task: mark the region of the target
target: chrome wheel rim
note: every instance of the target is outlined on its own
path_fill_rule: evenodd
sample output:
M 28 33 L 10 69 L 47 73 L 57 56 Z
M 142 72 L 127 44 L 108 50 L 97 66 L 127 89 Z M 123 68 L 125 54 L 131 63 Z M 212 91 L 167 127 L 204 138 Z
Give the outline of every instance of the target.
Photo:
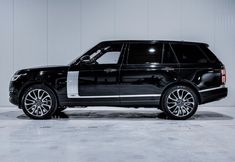
M 38 117 L 42 116 L 46 114 L 51 110 L 52 104 L 52 100 L 50 95 L 45 90 L 41 89 L 34 89 L 30 91 L 29 91 L 25 97 L 24 102 L 25 110 L 30 114 L 34 116 Z
M 176 89 L 168 95 L 167 100 L 167 108 L 172 115 L 179 117 L 183 117 L 189 115 L 193 110 L 195 105 L 195 101 L 193 96 L 192 93 L 184 89 Z

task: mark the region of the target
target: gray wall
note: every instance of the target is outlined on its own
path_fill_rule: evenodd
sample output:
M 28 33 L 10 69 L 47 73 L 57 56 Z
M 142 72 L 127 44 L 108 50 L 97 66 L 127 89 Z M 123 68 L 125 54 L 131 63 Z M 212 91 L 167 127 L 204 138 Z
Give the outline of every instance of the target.
M 223 62 L 226 65 L 228 77 L 227 84 L 229 87 L 229 98 L 209 105 L 218 106 L 235 106 L 235 77 L 234 73 L 235 67 L 235 0 L 0 0 L 0 106 L 9 106 L 8 97 L 8 84 L 13 72 L 21 68 L 36 66 L 40 65 L 67 64 L 74 58 L 80 55 L 89 48 L 102 40 L 119 39 L 164 39 L 177 40 L 202 41 L 210 44 L 211 48 Z

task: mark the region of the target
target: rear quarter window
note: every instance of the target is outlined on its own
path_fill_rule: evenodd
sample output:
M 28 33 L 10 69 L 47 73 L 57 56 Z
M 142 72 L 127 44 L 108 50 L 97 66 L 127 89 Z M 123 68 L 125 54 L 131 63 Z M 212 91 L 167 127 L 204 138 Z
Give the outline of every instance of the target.
M 172 47 L 180 63 L 208 63 L 208 59 L 207 58 L 203 52 L 197 45 L 189 44 L 171 44 Z
M 219 61 L 218 59 L 214 54 L 207 46 L 203 45 L 200 46 L 201 49 L 204 53 L 209 59 L 212 63 L 220 62 Z

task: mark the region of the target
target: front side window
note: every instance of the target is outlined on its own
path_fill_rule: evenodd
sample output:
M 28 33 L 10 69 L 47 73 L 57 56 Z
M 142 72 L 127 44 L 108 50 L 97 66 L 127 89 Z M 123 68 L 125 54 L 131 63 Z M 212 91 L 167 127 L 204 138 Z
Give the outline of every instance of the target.
M 95 60 L 97 64 L 118 64 L 119 59 L 121 54 L 122 46 L 122 44 L 115 44 L 111 45 L 105 46 L 99 49 L 91 55 L 90 54 L 91 59 Z
M 132 43 L 134 44 L 130 44 L 129 50 L 128 59 L 127 63 L 130 64 L 142 64 L 157 63 L 161 63 L 162 55 L 162 44 L 160 43 L 151 44 L 145 43 Z
M 203 53 L 198 47 L 197 45 L 193 45 L 189 44 L 190 45 L 184 44 L 172 44 L 172 47 L 180 63 L 207 63 L 208 61 L 206 57 Z

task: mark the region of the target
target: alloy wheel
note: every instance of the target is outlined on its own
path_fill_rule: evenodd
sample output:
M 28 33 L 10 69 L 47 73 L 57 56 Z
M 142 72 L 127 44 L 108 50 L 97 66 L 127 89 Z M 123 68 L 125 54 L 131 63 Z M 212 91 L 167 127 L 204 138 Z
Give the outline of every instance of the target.
M 185 89 L 182 89 L 180 88 L 173 91 L 168 95 L 167 100 L 167 108 L 171 114 L 177 117 L 184 117 L 190 114 L 194 109 L 195 104 L 195 100 L 191 92 L 190 92 Z
M 32 116 L 39 117 L 44 116 L 46 114 L 51 110 L 52 106 L 52 99 L 48 92 L 42 89 L 34 89 L 30 91 L 26 94 L 24 101 L 25 109 L 29 114 L 31 114 Z

